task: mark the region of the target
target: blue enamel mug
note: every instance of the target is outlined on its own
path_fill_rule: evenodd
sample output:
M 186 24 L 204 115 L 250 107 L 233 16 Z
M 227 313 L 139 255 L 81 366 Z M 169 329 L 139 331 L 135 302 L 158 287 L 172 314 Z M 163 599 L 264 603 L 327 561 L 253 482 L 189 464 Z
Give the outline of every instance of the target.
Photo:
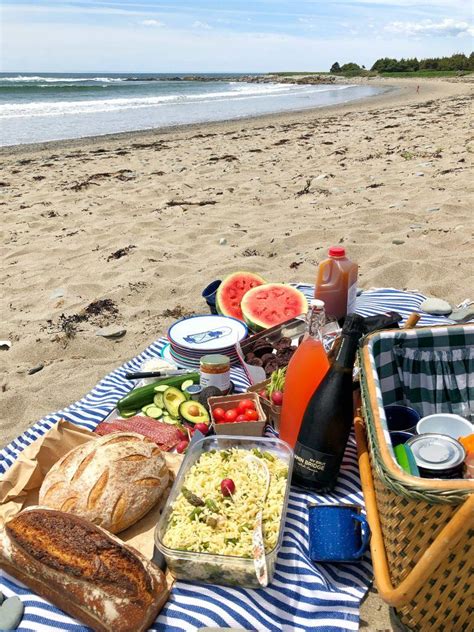
M 361 513 L 361 507 L 357 505 L 335 504 L 325 504 L 321 505 L 311 504 L 308 506 L 309 520 L 309 535 L 310 559 L 315 562 L 352 562 L 358 560 L 367 550 L 370 538 L 370 529 L 366 519 Z
M 416 435 L 416 426 L 421 417 L 419 413 L 413 408 L 404 405 L 392 404 L 384 407 L 387 423 L 387 425 L 389 432 L 400 432 L 398 431 L 410 432 Z
M 211 314 L 217 314 L 216 301 L 216 296 L 218 288 L 221 284 L 221 280 L 215 280 L 208 285 L 202 292 L 202 296 L 205 300 L 210 310 Z

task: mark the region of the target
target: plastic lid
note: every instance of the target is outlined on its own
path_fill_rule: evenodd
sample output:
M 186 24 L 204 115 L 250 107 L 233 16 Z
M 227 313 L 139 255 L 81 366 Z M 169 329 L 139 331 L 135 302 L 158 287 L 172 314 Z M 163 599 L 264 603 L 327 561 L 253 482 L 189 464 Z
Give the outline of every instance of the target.
M 346 254 L 345 248 L 337 246 L 334 246 L 329 248 L 329 256 L 338 257 L 344 257 Z
M 317 299 L 311 299 L 310 302 L 310 307 L 320 309 L 324 309 L 325 307 L 325 302 L 321 300 Z

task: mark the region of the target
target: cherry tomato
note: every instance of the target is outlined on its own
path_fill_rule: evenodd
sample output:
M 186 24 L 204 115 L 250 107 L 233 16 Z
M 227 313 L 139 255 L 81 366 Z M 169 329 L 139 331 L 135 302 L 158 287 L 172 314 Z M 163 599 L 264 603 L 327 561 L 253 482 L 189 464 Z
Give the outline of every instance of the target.
M 213 409 L 212 413 L 215 421 L 218 422 L 222 421 L 224 418 L 225 412 L 223 408 L 218 407 L 218 408 Z
M 255 410 L 247 409 L 245 412 L 245 416 L 247 421 L 256 421 L 259 419 L 259 415 L 257 411 Z
M 250 409 L 251 410 L 255 410 L 255 404 L 253 400 L 249 399 L 244 399 L 239 402 L 238 407 L 239 412 L 243 414 L 246 410 Z
M 238 415 L 238 411 L 234 408 L 235 409 L 230 409 L 225 412 L 224 418 L 224 422 L 228 423 L 235 422 Z
M 235 421 L 237 422 L 248 421 L 247 416 L 246 418 L 245 414 L 242 414 L 238 415 Z

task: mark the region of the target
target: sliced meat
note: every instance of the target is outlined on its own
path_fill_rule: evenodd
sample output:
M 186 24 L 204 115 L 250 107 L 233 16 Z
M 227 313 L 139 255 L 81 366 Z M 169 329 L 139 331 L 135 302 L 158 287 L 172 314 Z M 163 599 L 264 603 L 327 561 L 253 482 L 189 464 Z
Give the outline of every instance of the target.
M 164 451 L 168 451 L 174 448 L 180 440 L 179 430 L 175 427 L 145 416 L 136 416 L 126 419 L 116 419 L 100 423 L 94 431 L 101 436 L 115 432 L 135 432 L 147 437 L 153 441 Z

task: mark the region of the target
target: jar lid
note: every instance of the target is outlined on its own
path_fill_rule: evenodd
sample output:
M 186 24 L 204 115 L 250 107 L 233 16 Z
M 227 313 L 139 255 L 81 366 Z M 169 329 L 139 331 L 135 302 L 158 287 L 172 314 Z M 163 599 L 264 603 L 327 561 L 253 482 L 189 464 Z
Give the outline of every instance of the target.
M 343 257 L 346 255 L 345 248 L 337 246 L 334 246 L 329 248 L 329 256 L 334 257 Z
M 311 307 L 319 309 L 324 309 L 325 305 L 324 301 L 317 299 L 311 299 L 310 302 L 310 307 Z
M 417 465 L 422 468 L 439 471 L 459 466 L 464 461 L 466 453 L 462 445 L 456 440 L 446 435 L 433 433 L 426 433 L 414 437 L 406 442 L 411 449 Z
M 217 365 L 230 364 L 230 359 L 228 356 L 221 354 L 211 354 L 200 357 L 200 364 L 213 365 Z

